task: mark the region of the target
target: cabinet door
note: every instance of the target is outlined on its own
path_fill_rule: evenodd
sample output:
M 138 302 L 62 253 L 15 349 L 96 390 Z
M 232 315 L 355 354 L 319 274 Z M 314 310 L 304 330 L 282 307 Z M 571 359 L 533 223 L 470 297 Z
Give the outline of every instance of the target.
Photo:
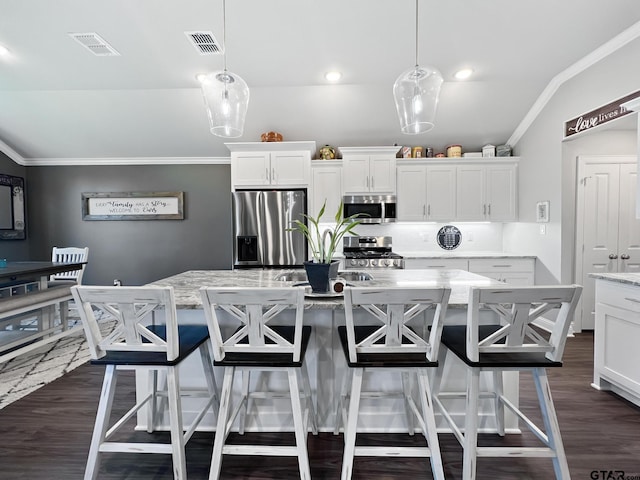
M 491 221 L 516 221 L 516 193 L 517 171 L 515 165 L 504 166 L 490 165 L 485 168 L 485 177 L 486 183 L 485 198 L 487 219 Z
M 269 153 L 257 152 L 251 153 L 232 153 L 231 157 L 232 181 L 233 186 L 260 186 L 269 185 L 271 176 L 270 156 Z
M 456 201 L 456 220 L 461 221 L 484 221 L 486 213 L 486 205 L 484 201 L 485 183 L 485 171 L 483 166 L 467 165 L 457 166 L 456 175 L 457 188 Z
M 310 156 L 308 152 L 273 152 L 271 155 L 271 184 L 281 186 L 308 186 L 310 182 Z
M 463 258 L 442 258 L 438 259 L 434 258 L 414 258 L 410 259 L 405 259 L 405 269 L 453 269 L 468 270 L 468 260 Z
M 521 258 L 507 258 L 497 259 L 469 259 L 469 271 L 481 275 L 509 284 L 518 285 L 534 285 L 535 281 L 535 259 Z
M 369 160 L 370 192 L 383 193 L 394 193 L 396 185 L 396 165 L 395 158 L 391 158 L 387 155 L 372 155 Z
M 369 155 L 359 155 L 355 154 L 353 155 L 345 156 L 343 159 L 343 185 L 345 194 L 356 193 L 368 193 L 370 188 L 369 167 Z
M 427 188 L 425 178 L 425 173 L 427 169 L 423 166 L 416 165 L 414 166 L 403 165 L 397 167 L 397 221 L 422 221 L 426 220 L 426 204 Z
M 311 203 L 309 206 L 309 211 L 312 216 L 316 217 L 326 200 L 325 214 L 323 220 L 332 220 L 339 207 L 342 197 L 342 167 L 338 166 L 323 166 L 312 166 L 312 176 Z
M 444 166 L 427 166 L 426 171 L 426 212 L 427 220 L 432 221 L 450 221 L 456 218 L 456 167 L 442 165 Z

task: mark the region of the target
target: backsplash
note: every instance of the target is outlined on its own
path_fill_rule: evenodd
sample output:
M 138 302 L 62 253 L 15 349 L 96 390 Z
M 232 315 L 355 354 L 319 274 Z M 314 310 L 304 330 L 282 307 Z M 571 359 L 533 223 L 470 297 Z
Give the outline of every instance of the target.
M 437 231 L 446 223 L 422 223 L 418 224 L 402 223 L 374 225 L 359 225 L 356 229 L 356 233 L 361 236 L 393 236 L 393 251 L 403 254 L 422 252 L 452 253 L 477 252 L 503 252 L 503 223 L 475 223 L 453 222 L 448 225 L 454 225 L 459 229 L 462 235 L 462 241 L 459 247 L 451 251 L 444 250 L 437 245 Z M 325 228 L 332 227 L 328 223 Z

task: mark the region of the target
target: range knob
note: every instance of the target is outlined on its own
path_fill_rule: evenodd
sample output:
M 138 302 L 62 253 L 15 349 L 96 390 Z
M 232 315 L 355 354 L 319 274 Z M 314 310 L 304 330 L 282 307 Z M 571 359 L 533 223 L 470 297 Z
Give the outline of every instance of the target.
M 369 260 L 370 266 L 375 267 L 377 264 L 377 260 L 373 259 Z
M 362 259 L 358 261 L 358 265 L 363 267 L 366 266 L 366 260 Z
M 390 266 L 394 264 L 393 263 L 394 261 L 390 259 L 386 259 L 385 261 L 384 259 L 384 263 L 386 266 Z
M 351 258 L 350 263 L 351 265 L 356 266 L 358 262 L 356 261 L 358 260 L 352 259 Z

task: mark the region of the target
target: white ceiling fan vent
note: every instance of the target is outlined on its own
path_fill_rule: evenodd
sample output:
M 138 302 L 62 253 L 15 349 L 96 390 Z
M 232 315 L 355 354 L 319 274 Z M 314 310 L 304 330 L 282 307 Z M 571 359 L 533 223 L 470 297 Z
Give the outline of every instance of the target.
M 200 31 L 195 32 L 186 32 L 185 33 L 198 52 L 202 55 L 214 55 L 222 53 L 222 48 L 215 38 L 212 32 Z
M 112 46 L 96 33 L 69 33 L 70 37 L 97 56 L 120 56 L 119 52 L 115 50 Z

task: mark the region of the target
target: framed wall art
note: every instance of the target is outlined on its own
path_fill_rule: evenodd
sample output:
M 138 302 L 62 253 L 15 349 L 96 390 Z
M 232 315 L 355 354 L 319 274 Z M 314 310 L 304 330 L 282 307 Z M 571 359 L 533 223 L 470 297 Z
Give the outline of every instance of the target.
M 0 240 L 21 240 L 26 238 L 25 225 L 26 227 L 25 204 L 24 179 L 21 177 L 0 174 Z
M 540 201 L 542 202 L 537 202 L 536 207 L 536 221 L 540 223 L 544 223 L 549 222 L 549 213 L 550 201 Z
M 184 219 L 183 200 L 184 196 L 183 192 L 84 192 L 82 196 L 82 210 L 83 220 L 180 220 Z

